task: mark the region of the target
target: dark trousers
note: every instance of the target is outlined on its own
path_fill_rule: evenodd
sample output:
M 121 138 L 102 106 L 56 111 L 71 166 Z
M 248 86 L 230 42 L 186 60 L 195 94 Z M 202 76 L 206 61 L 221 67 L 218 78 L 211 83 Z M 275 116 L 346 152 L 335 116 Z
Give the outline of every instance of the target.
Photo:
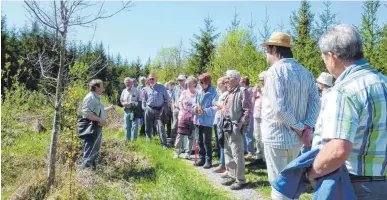
M 167 129 L 166 133 L 168 138 L 171 138 L 171 127 L 172 121 L 171 116 L 167 121 L 166 125 Z
M 94 138 L 90 139 L 85 139 L 84 142 L 84 150 L 82 160 L 82 168 L 90 168 L 94 169 L 96 168 L 96 164 L 99 154 L 101 144 L 102 134 L 102 127 L 98 126 L 97 125 L 96 135 Z
M 161 119 L 162 110 L 154 109 L 148 106 L 146 109 L 145 114 L 145 133 L 147 138 L 150 139 L 153 137 L 151 136 L 156 134 L 154 133 L 158 133 L 160 138 L 160 142 L 163 146 L 167 146 L 166 136 L 165 132 L 165 128 L 163 123 Z
M 199 163 L 202 163 L 207 162 L 212 163 L 212 147 L 211 143 L 212 137 L 212 127 L 201 126 L 199 125 L 198 127 L 197 125 L 195 130 L 198 137 L 199 153 Z

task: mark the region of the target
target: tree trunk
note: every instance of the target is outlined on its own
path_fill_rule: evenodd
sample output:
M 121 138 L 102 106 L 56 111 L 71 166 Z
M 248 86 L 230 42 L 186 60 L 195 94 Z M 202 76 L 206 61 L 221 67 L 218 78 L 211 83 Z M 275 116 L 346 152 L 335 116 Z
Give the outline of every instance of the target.
M 60 56 L 60 61 L 57 79 L 56 93 L 55 98 L 55 112 L 51 139 L 50 150 L 49 158 L 48 173 L 48 187 L 49 187 L 54 183 L 55 171 L 56 154 L 57 140 L 57 136 L 60 128 L 59 125 L 61 118 L 61 113 L 60 115 L 61 109 L 62 100 L 63 88 L 62 90 L 63 84 L 63 76 L 65 61 L 65 55 L 66 47 L 65 49 L 66 41 L 67 28 L 65 28 L 63 33 L 62 31 L 61 33 Z

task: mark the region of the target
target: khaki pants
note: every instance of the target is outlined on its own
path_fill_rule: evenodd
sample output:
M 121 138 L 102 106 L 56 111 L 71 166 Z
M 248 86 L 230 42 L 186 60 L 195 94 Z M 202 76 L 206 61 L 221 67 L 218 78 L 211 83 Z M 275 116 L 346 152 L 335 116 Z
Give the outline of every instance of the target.
M 297 157 L 300 151 L 301 147 L 301 144 L 299 147 L 290 149 L 281 149 L 273 148 L 269 145 L 268 144 L 264 144 L 264 152 L 266 160 L 268 177 L 270 182 L 272 182 L 287 165 Z M 272 188 L 272 190 L 271 195 L 273 199 L 288 199 L 279 193 L 277 192 L 276 192 L 274 188 Z
M 256 153 L 257 159 L 261 159 L 265 160 L 264 151 L 264 149 L 262 141 L 261 124 L 261 119 L 254 118 L 254 130 L 256 142 L 257 148 Z
M 239 129 L 234 124 L 233 132 L 231 133 L 225 133 L 224 136 L 224 147 L 225 165 L 229 175 L 233 178 L 235 178 L 236 182 L 242 183 L 242 184 L 246 183 L 245 172 L 245 168 L 244 147 L 243 140 L 244 140 L 243 136 Z
M 177 134 L 176 140 L 175 143 L 175 153 L 180 154 L 181 152 L 181 146 L 182 146 L 185 135 Z M 195 131 L 194 129 L 191 135 L 192 136 L 188 136 L 188 154 L 190 155 L 192 150 L 193 142 L 193 137 L 195 133 Z

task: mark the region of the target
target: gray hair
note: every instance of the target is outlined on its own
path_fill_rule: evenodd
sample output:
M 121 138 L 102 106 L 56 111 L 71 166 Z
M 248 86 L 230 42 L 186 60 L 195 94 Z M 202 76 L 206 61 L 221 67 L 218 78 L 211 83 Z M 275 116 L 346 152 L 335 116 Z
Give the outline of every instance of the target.
M 127 76 L 124 80 L 124 84 L 125 83 L 128 81 L 129 81 L 133 82 L 132 78 L 128 77 Z
M 193 76 L 192 75 L 188 77 L 185 82 L 187 85 L 190 84 L 198 85 L 197 84 L 198 80 Z
M 143 76 L 142 75 L 139 79 L 140 82 L 145 81 L 146 78 Z
M 235 70 L 227 70 L 225 74 L 226 74 L 227 77 L 230 77 L 235 78 L 239 80 L 240 80 L 241 76 L 239 72 Z
M 337 58 L 345 62 L 349 62 L 359 60 L 364 58 L 363 51 L 362 40 L 359 34 L 356 29 L 348 25 L 342 24 L 334 27 L 322 35 L 318 43 L 320 51 L 324 54 L 331 52 L 336 54 Z

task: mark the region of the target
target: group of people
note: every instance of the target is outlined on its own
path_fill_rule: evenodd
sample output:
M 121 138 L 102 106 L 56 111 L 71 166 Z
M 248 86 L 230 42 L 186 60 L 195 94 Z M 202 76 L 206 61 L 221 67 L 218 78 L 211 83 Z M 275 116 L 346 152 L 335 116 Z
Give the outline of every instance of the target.
M 174 144 L 174 158 L 179 158 L 184 149 L 181 145 L 186 144 L 184 158 L 190 159 L 194 141 L 198 142 L 199 160 L 193 165 L 211 169 L 213 152 L 211 141 L 214 131 L 215 139 L 214 154 L 220 156 L 220 164 L 214 171 L 224 178 L 223 184 L 234 190 L 242 189 L 246 186 L 245 169 L 245 154 L 250 158 L 254 157 L 259 162 L 266 163 L 268 178 L 273 187 L 271 195 L 273 199 L 292 199 L 276 184 L 283 175 L 282 171 L 294 165 L 293 160 L 318 148 L 319 152 L 310 156 L 314 159 L 311 165 L 299 167 L 304 169 L 301 180 L 306 179 L 311 183 L 322 180 L 343 166 L 358 199 L 380 199 L 387 195 L 387 78 L 372 68 L 364 58 L 361 37 L 354 27 L 346 25 L 338 25 L 322 35 L 319 41 L 319 49 L 327 70 L 315 80 L 312 73 L 294 59 L 292 51 L 291 36 L 280 32 L 274 32 L 267 42 L 260 44 L 265 48 L 267 61 L 271 67 L 259 74 L 259 83 L 254 87 L 250 86 L 249 77 L 243 76 L 236 70 L 227 70 L 223 76 L 217 80 L 215 89 L 211 75 L 205 72 L 198 77 L 181 75 L 177 77 L 177 85 L 172 80 L 163 85 L 157 82 L 157 76 L 153 73 L 139 79 L 142 85 L 136 88 L 131 78 L 124 79 L 126 87 L 121 96 L 121 103 L 125 109 L 126 139 L 132 140 L 136 139 L 139 125 L 143 124 L 145 135 L 149 139 L 158 132 L 161 144 L 165 149 Z M 84 117 L 98 122 L 101 127 L 106 123 L 104 109 L 98 98 L 103 91 L 103 83 L 98 80 L 92 80 L 89 86 L 91 91 L 85 98 L 83 104 Z M 82 167 L 95 166 L 97 150 L 93 149 L 95 145 L 99 146 L 100 136 L 93 141 L 86 141 Z M 174 141 L 168 145 L 165 127 L 169 123 L 168 134 Z M 295 191 L 299 186 L 293 185 Z

